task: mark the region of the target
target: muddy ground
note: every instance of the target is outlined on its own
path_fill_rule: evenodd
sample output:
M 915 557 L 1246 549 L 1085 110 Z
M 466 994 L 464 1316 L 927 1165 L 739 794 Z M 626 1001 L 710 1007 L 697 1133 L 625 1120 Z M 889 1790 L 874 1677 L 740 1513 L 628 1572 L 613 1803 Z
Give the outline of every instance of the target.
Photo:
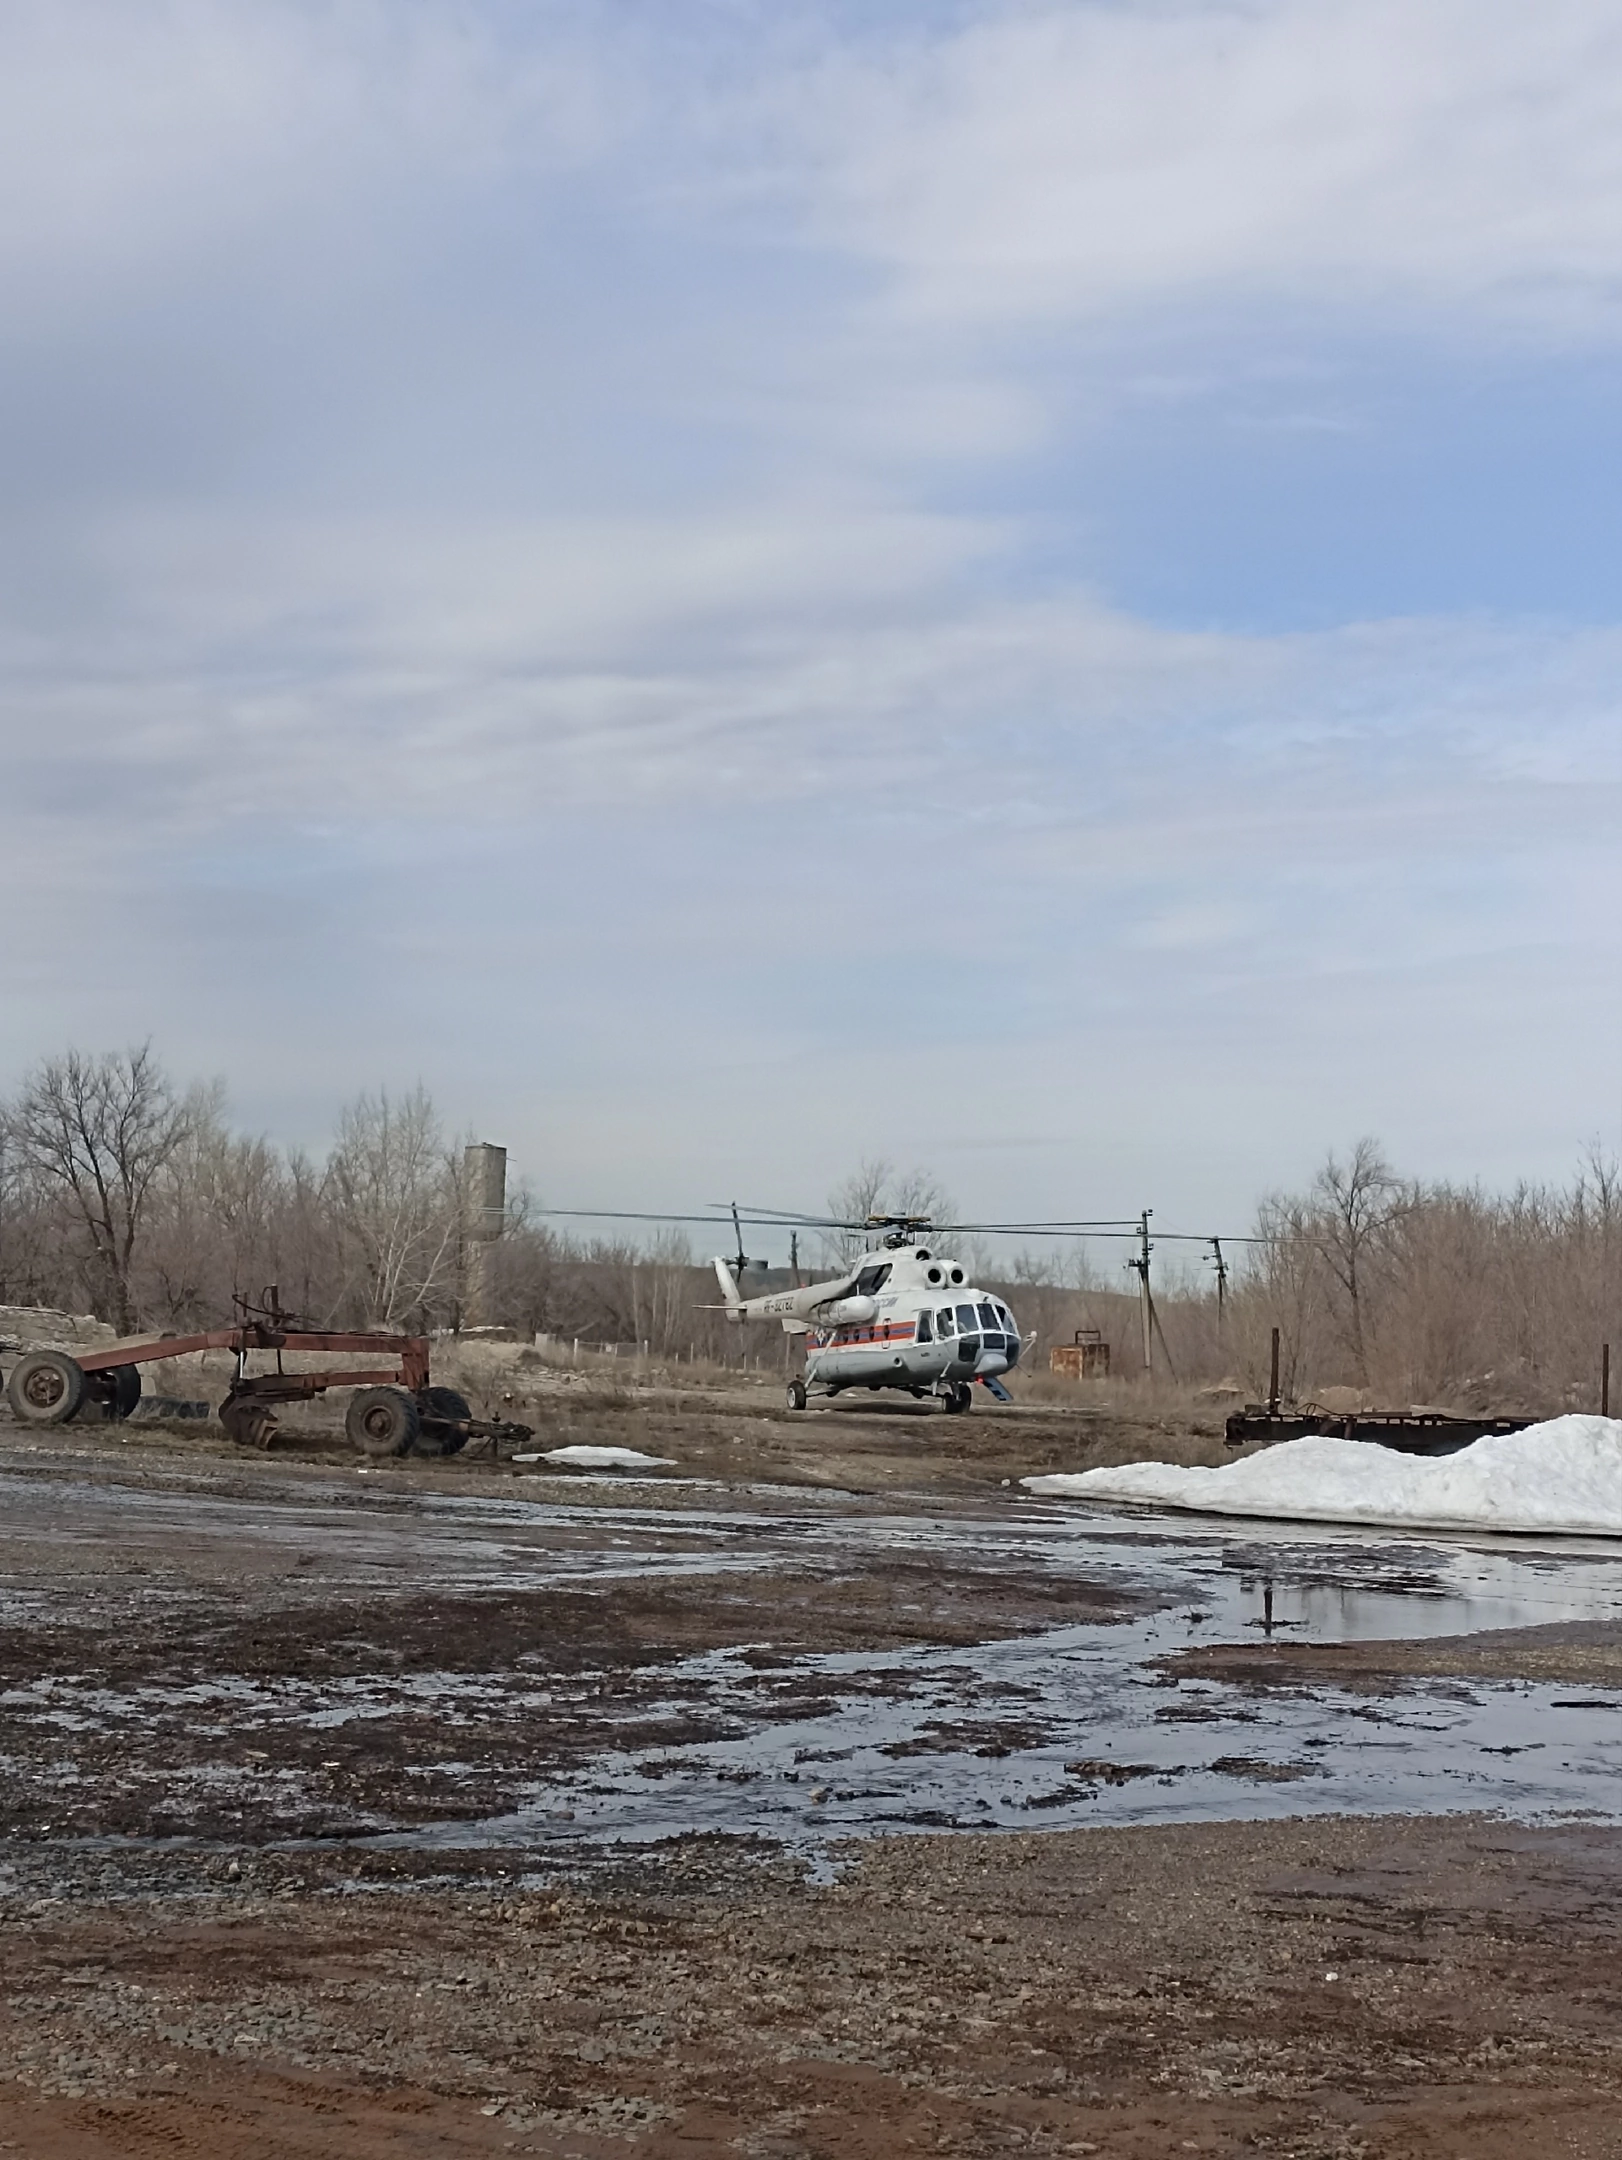
M 1073 1464 L 1077 1432 L 1042 1410 L 978 1424 L 858 1411 L 796 1425 L 743 1393 L 718 1407 L 577 1404 L 549 1435 L 673 1453 L 697 1483 L 569 1486 L 491 1465 L 412 1462 L 361 1475 L 313 1434 L 266 1458 L 234 1458 L 211 1431 L 0 1433 L 0 2152 L 56 2157 L 576 2154 L 602 2160 L 736 2153 L 771 2160 L 919 2152 L 1427 2156 L 1622 2155 L 1622 1842 L 1596 1822 L 1533 1828 L 1466 1815 L 831 1839 L 815 1858 L 758 1840 L 697 1835 L 641 1846 L 573 1842 L 539 1815 L 520 1840 L 480 1846 L 464 1830 L 594 1759 L 632 1719 L 648 1757 L 725 1738 L 728 1710 L 702 1678 L 705 1653 L 737 1653 L 790 1721 L 819 1711 L 801 1653 L 969 1645 L 1074 1624 L 1127 1629 L 1154 1596 L 971 1552 L 1020 1471 Z M 1258 1694 L 1325 1685 L 1390 1699 L 1456 1672 L 1611 1688 L 1622 1675 L 1622 1632 L 1600 1624 L 1415 1643 L 1212 1643 L 1165 1662 Z M 950 1516 L 971 1534 L 968 1559 L 948 1570 L 906 1542 L 841 1544 L 828 1525 Z M 763 1481 L 775 1509 L 771 1566 L 734 1566 L 726 1509 L 760 1509 Z M 990 1758 L 1017 1756 L 1026 1739 L 1017 1701 L 952 1740 Z M 544 1494 L 547 1579 L 515 1565 L 513 1541 Z M 1075 1767 L 1102 1781 L 1135 1773 L 1104 1759 Z M 488 1510 L 448 1518 L 449 1493 Z

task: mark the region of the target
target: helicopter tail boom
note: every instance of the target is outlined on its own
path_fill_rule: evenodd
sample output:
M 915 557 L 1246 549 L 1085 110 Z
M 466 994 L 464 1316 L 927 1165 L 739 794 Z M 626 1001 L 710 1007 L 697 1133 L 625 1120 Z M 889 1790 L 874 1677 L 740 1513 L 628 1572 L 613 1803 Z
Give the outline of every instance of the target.
M 823 1310 L 841 1299 L 840 1323 L 869 1320 L 877 1309 L 871 1298 L 850 1299 L 855 1280 L 854 1273 L 832 1280 L 748 1299 L 741 1297 L 735 1275 L 727 1262 L 717 1255 L 713 1263 L 722 1291 L 726 1316 L 733 1322 L 778 1320 L 794 1333 L 822 1323 Z
M 743 1316 L 743 1303 L 735 1277 L 725 1260 L 717 1255 L 713 1263 L 723 1296 L 725 1310 L 729 1319 L 739 1322 Z

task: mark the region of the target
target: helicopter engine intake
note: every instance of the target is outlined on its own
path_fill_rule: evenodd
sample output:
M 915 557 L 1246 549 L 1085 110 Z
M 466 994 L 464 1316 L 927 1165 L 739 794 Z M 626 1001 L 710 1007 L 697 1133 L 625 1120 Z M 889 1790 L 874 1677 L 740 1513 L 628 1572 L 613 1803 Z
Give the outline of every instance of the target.
M 816 1309 L 814 1317 L 816 1326 L 829 1328 L 866 1325 L 876 1319 L 879 1305 L 874 1297 L 857 1295 L 837 1299 Z

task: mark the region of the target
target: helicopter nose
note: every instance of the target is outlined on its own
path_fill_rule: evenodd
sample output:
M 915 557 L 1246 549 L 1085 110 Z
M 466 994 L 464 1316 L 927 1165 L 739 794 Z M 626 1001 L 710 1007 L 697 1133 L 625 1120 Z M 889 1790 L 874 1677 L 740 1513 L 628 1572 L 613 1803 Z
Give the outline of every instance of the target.
M 1002 1352 L 983 1351 L 976 1362 L 976 1375 L 997 1376 L 1008 1370 L 1008 1359 Z

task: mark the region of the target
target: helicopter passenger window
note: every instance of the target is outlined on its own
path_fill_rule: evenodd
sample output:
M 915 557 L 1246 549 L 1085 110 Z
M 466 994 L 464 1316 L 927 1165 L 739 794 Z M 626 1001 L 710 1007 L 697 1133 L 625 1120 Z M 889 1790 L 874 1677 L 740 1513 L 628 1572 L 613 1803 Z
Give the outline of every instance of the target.
M 937 1314 L 937 1332 L 940 1339 L 949 1339 L 955 1331 L 952 1309 L 948 1307 L 940 1310 Z
M 956 1310 L 959 1332 L 965 1334 L 974 1333 L 977 1325 L 975 1309 L 973 1305 L 966 1304 L 958 1306 Z
M 917 1323 L 915 1340 L 920 1343 L 930 1342 L 932 1338 L 931 1316 L 929 1312 L 920 1312 Z
M 855 1287 L 857 1295 L 873 1296 L 887 1281 L 892 1271 L 889 1263 L 863 1269 L 857 1276 Z
M 998 1314 L 991 1302 L 987 1301 L 979 1304 L 978 1313 L 982 1328 L 997 1329 L 1001 1324 Z

